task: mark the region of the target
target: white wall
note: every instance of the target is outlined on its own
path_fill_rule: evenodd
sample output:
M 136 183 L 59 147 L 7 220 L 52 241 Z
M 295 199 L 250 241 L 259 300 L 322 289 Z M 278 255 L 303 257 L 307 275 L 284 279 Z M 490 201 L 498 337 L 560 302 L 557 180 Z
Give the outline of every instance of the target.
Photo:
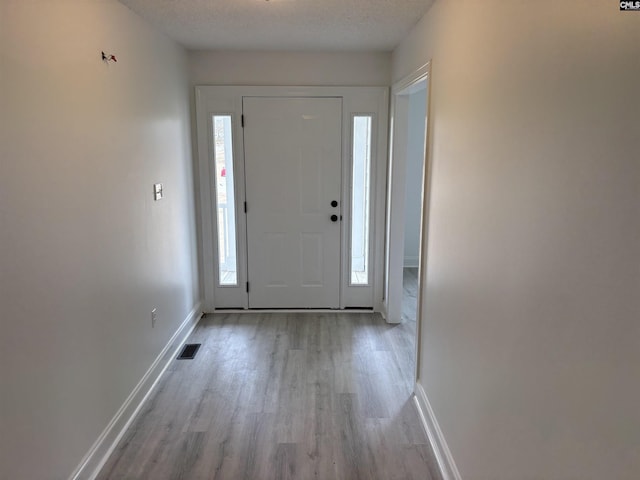
M 640 213 L 640 14 L 618 12 L 618 2 L 597 0 L 527 2 L 496 0 L 439 0 L 393 54 L 393 77 L 396 81 L 432 58 L 432 179 L 428 250 L 419 377 L 464 480 L 564 479 L 636 479 L 640 470 Z
M 195 246 L 194 208 L 186 54 L 170 40 L 157 33 L 125 7 L 114 1 L 61 1 L 11 0 L 0 3 L 1 130 L 0 213 L 2 396 L 2 479 L 64 479 L 69 476 L 198 300 L 197 265 Z M 163 181 L 166 198 L 159 202 L 152 201 L 152 184 Z M 100 60 L 101 49 L 116 55 L 118 62 L 107 65 Z M 159 322 L 152 330 L 149 313 L 156 306 Z
M 239 51 L 191 51 L 189 55 L 190 80 L 193 85 L 250 85 L 315 86 L 386 86 L 390 85 L 391 61 L 391 54 L 382 52 L 361 53 L 323 52 L 261 52 Z
M 419 258 L 420 226 L 423 169 L 425 157 L 425 128 L 426 106 L 426 87 L 409 95 L 407 146 L 405 196 L 405 224 L 404 247 L 404 267 L 417 267 Z

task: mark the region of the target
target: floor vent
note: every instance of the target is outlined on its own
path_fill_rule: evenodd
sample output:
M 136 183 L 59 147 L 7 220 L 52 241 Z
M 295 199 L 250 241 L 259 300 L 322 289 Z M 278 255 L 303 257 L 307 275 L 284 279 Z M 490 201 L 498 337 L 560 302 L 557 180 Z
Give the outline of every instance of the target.
M 185 344 L 181 352 L 177 358 L 178 360 L 193 359 L 195 356 L 201 345 L 202 344 Z

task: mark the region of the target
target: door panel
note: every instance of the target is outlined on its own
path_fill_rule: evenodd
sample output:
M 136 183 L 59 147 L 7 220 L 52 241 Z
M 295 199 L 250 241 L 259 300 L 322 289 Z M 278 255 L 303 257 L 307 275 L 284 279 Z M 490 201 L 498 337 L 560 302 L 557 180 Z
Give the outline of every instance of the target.
M 329 218 L 333 214 L 340 216 L 340 207 L 331 207 L 332 200 L 340 201 L 341 180 L 342 104 L 341 98 L 302 98 L 244 97 L 243 101 L 246 190 L 248 204 L 247 223 L 248 277 L 250 283 L 249 304 L 250 308 L 338 308 L 340 279 L 340 221 L 334 222 Z

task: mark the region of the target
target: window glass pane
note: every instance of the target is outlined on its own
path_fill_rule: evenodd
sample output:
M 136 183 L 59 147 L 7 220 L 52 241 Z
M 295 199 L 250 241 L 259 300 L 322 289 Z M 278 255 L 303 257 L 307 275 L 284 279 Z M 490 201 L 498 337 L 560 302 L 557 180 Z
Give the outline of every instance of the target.
M 352 153 L 351 218 L 351 262 L 350 283 L 356 285 L 369 285 L 369 252 L 370 186 L 371 140 L 371 126 L 372 120 L 371 115 L 353 117 L 352 141 L 353 149 Z
M 215 115 L 213 119 L 214 157 L 216 183 L 215 187 L 217 219 L 219 266 L 219 285 L 238 285 L 237 273 L 236 240 L 235 204 L 231 115 Z

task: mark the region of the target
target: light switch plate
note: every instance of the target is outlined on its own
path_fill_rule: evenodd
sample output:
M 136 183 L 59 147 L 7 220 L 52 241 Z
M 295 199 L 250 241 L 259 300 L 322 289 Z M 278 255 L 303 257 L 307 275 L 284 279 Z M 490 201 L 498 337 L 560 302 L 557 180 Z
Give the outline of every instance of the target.
M 163 198 L 163 184 L 161 183 L 156 183 L 158 184 L 154 184 L 154 200 L 157 201 Z

